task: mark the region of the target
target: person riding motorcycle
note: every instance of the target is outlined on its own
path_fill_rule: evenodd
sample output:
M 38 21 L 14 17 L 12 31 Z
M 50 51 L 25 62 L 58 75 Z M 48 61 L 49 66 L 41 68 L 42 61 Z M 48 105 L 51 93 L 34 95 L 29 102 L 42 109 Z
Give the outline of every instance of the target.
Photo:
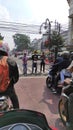
M 68 67 L 69 68 L 63 69 L 60 73 L 61 81 L 60 85 L 62 86 L 64 82 L 65 77 L 67 77 L 71 78 L 72 77 L 73 69 L 73 59 L 71 63 Z
M 50 74 L 52 75 L 52 78 L 51 89 L 53 93 L 57 93 L 56 89 L 58 82 L 58 78 L 59 78 L 58 76 L 56 80 L 55 77 L 56 73 L 61 71 L 62 69 L 66 69 L 70 64 L 71 62 L 69 53 L 63 52 L 61 56 L 57 58 L 57 63 L 56 60 L 52 67 Z M 55 83 L 55 81 L 56 81 L 56 82 Z
M 2 92 L 1 90 L 0 92 L 0 96 L 8 96 L 10 99 L 12 103 L 14 109 L 19 108 L 19 103 L 18 98 L 15 91 L 14 86 L 15 82 L 16 84 L 19 79 L 19 73 L 17 63 L 12 59 L 8 56 L 9 49 L 8 45 L 2 42 L 1 44 L 0 42 L 0 60 L 2 60 L 2 58 L 6 56 L 7 57 L 7 61 L 9 72 L 9 76 L 10 82 L 6 90 Z

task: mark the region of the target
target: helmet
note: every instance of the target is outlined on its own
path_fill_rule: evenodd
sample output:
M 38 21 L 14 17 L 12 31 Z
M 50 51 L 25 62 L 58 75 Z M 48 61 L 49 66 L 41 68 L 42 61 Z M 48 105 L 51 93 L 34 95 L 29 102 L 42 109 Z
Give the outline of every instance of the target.
M 63 58 L 68 59 L 70 58 L 70 53 L 67 51 L 63 51 L 61 55 Z
M 9 49 L 8 44 L 3 42 L 4 41 L 0 41 L 0 55 L 2 51 L 2 55 L 4 53 L 6 55 L 8 55 L 9 51 Z

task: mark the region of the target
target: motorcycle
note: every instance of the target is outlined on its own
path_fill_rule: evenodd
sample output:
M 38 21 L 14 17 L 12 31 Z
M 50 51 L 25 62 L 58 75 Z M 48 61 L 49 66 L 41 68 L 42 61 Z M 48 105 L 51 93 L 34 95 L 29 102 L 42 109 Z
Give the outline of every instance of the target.
M 7 111 L 13 109 L 12 103 L 10 106 L 9 102 L 9 98 L 6 96 L 0 96 L 0 112 L 5 111 Z
M 52 72 L 52 67 L 49 69 L 48 75 L 46 79 L 46 86 L 47 86 L 47 88 L 51 88 L 51 84 L 52 84 L 52 75 L 51 72 Z M 62 87 L 58 87 L 59 82 L 60 83 L 60 72 L 58 71 L 57 72 L 56 71 L 54 75 L 55 75 L 55 79 L 57 79 L 57 81 L 58 83 L 57 83 L 57 87 L 56 87 L 58 92 L 61 93 Z M 66 78 L 71 78 L 72 76 L 71 75 L 65 75 L 64 78 L 66 79 Z M 56 80 L 55 81 L 56 81 Z
M 50 88 L 51 86 L 52 79 L 52 75 L 50 73 L 52 69 L 50 67 L 47 78 L 46 79 L 46 84 L 47 88 Z
M 58 130 L 58 129 L 50 127 L 47 122 L 45 115 L 42 113 L 37 111 L 22 109 L 16 109 L 18 110 L 13 110 L 6 112 L 4 112 L 0 113 L 0 130 Z
M 55 72 L 54 75 L 56 88 L 57 93 L 61 94 L 62 87 L 58 87 L 58 85 L 60 82 L 60 73 L 59 72 Z M 54 74 L 51 74 L 52 70 L 53 69 L 49 69 L 49 71 L 48 75 L 46 79 L 46 84 L 47 88 L 52 89 L 52 86 L 51 88 L 52 84 L 52 75 Z M 56 84 L 56 82 L 57 82 L 57 83 Z
M 62 91 L 58 105 L 59 115 L 60 115 L 60 117 L 63 123 L 66 126 L 66 125 L 69 125 L 72 122 L 73 125 L 72 119 L 73 120 L 73 115 L 72 115 L 72 112 L 73 111 L 72 108 L 70 109 L 70 105 L 73 105 L 72 103 L 70 104 L 70 99 L 71 101 L 73 100 L 71 98 L 72 96 L 71 95 L 73 95 L 73 81 L 71 81 L 70 85 L 67 85 L 67 84 L 62 88 Z M 73 126 L 72 129 L 69 129 L 69 130 L 73 130 Z M 70 104 L 70 105 L 69 104 Z

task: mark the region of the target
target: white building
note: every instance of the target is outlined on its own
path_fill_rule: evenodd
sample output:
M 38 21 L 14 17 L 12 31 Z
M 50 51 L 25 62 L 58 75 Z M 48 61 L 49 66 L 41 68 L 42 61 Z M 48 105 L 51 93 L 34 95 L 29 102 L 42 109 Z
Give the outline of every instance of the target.
M 68 29 L 63 31 L 62 30 L 61 34 L 64 40 L 64 44 L 65 46 L 68 45 L 68 31 L 69 33 Z

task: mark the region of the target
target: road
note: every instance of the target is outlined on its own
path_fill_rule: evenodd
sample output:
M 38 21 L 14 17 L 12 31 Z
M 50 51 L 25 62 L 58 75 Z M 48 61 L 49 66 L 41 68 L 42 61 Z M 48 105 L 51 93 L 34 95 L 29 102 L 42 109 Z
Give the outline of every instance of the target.
M 41 75 L 40 77 L 40 75 L 34 76 L 35 75 L 26 76 L 20 75 L 20 76 L 19 80 L 17 84 L 15 84 L 15 88 L 18 96 L 20 107 L 21 108 L 27 109 L 34 110 L 41 112 L 45 114 L 49 125 L 52 126 L 56 127 L 60 130 L 66 130 L 62 123 L 58 113 L 58 102 L 60 98 L 60 96 L 58 95 L 53 94 L 46 86 L 46 77 L 45 75 Z M 17 63 L 20 64 L 20 62 L 18 59 Z
M 42 76 L 41 77 L 37 76 L 38 77 L 20 77 L 19 81 L 15 86 L 16 91 L 19 99 L 20 107 L 21 108 L 33 110 L 38 110 L 36 111 L 43 112 L 46 116 L 47 120 L 50 126 L 54 126 L 58 128 L 60 129 L 58 130 L 65 130 L 65 129 L 60 119 L 58 112 L 58 102 L 60 97 L 57 95 L 52 94 L 52 92 L 46 87 L 45 83 L 46 77 Z

